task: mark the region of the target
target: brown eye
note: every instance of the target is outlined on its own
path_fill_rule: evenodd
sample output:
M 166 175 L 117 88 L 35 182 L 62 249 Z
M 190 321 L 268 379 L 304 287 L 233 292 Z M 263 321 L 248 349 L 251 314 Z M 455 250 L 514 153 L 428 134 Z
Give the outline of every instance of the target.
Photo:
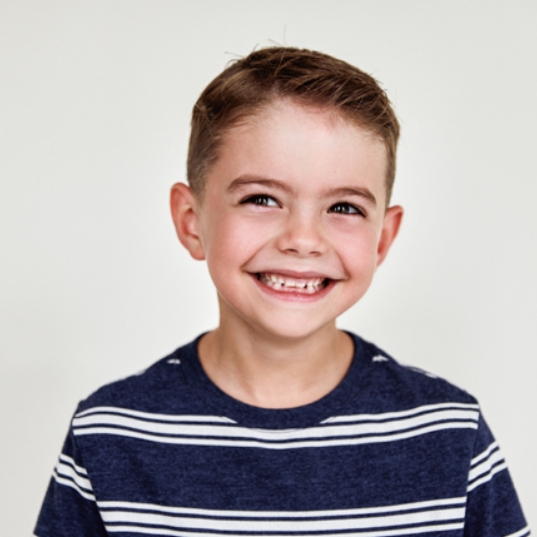
M 249 197 L 245 199 L 240 202 L 242 204 L 250 204 L 269 207 L 278 207 L 279 205 L 275 199 L 270 196 L 264 195 L 255 195 Z
M 364 212 L 357 207 L 353 205 L 348 203 L 340 202 L 330 207 L 329 212 L 333 213 L 353 215 L 360 215 L 364 216 Z

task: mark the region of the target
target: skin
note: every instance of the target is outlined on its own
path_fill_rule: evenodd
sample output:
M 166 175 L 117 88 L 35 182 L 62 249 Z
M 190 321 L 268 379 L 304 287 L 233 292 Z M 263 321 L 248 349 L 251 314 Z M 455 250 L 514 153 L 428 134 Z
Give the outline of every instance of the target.
M 349 336 L 336 328 L 336 318 L 357 302 L 368 289 L 377 267 L 383 262 L 398 232 L 403 212 L 399 205 L 386 209 L 385 188 L 386 153 L 382 142 L 332 111 L 304 106 L 289 100 L 279 100 L 257 115 L 226 133 L 219 158 L 209 172 L 203 200 L 196 198 L 186 184 L 178 183 L 171 188 L 171 209 L 178 237 L 194 259 L 206 261 L 218 294 L 220 321 L 218 328 L 204 336 L 199 343 L 200 360 L 208 376 L 227 394 L 245 403 L 264 408 L 291 408 L 316 401 L 334 389 L 346 374 L 352 360 L 353 345 Z M 294 280 L 302 288 L 267 285 L 268 273 L 292 286 Z

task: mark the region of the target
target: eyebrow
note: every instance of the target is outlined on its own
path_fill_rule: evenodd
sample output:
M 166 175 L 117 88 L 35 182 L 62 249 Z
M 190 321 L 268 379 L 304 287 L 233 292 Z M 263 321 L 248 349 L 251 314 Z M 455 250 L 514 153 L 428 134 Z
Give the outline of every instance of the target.
M 377 206 L 377 201 L 374 195 L 369 189 L 360 187 L 339 187 L 337 188 L 326 190 L 326 194 L 332 197 L 343 196 L 358 196 L 363 198 L 374 206 Z
M 286 184 L 280 181 L 255 175 L 243 175 L 233 180 L 227 188 L 227 192 L 233 192 L 239 189 L 243 186 L 249 185 L 253 184 L 272 188 L 287 192 L 291 192 L 292 189 Z
M 227 188 L 227 192 L 233 192 L 240 189 L 241 187 L 254 184 L 280 190 L 288 193 L 293 191 L 286 183 L 277 180 L 255 175 L 242 175 L 232 181 Z M 377 201 L 374 195 L 369 189 L 360 187 L 343 186 L 325 190 L 323 194 L 328 197 L 349 196 L 357 196 L 363 198 L 376 208 Z

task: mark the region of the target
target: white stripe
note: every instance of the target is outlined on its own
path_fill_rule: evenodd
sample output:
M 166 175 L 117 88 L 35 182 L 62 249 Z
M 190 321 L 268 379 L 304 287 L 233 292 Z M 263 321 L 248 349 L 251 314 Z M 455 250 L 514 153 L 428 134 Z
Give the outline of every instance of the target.
M 78 473 L 83 475 L 87 475 L 87 473 L 86 469 L 76 464 L 74 460 L 70 457 L 64 454 L 60 454 L 60 455 L 59 459 L 73 467 L 77 472 Z
M 497 442 L 495 441 L 494 441 L 481 453 L 475 457 L 471 460 L 471 467 L 473 467 L 482 460 L 487 457 L 488 457 L 491 452 L 495 449 L 499 447 Z
M 530 535 L 530 531 L 528 526 L 527 526 L 521 530 L 506 536 L 504 537 L 525 537 L 528 535 Z
M 315 440 L 280 443 L 272 443 L 255 440 L 243 440 L 213 439 L 157 436 L 155 435 L 111 427 L 97 427 L 74 429 L 75 436 L 79 436 L 95 434 L 107 434 L 135 438 L 162 443 L 182 445 L 245 447 L 272 449 L 286 449 L 367 444 L 372 443 L 381 443 L 410 438 L 437 431 L 455 429 L 477 429 L 477 422 L 458 422 L 445 422 L 401 433 L 378 436 L 370 436 L 355 438 L 339 438 L 324 440 Z
M 397 537 L 405 535 L 417 535 L 422 533 L 433 532 L 459 530 L 464 528 L 464 522 L 459 523 L 423 526 L 412 528 L 403 528 L 399 529 L 366 531 L 355 533 L 353 532 L 344 534 L 345 537 Z M 199 537 L 199 533 L 195 532 L 189 532 L 182 530 L 161 529 L 126 525 L 122 526 L 106 526 L 108 533 L 117 532 L 124 532 L 157 535 L 164 535 L 174 537 Z M 341 537 L 343 534 L 323 534 L 322 537 Z M 289 537 L 289 535 L 283 534 L 276 534 L 269 537 Z M 243 535 L 226 534 L 226 537 L 246 537 Z
M 155 504 L 112 501 L 99 501 L 98 505 L 100 509 L 120 509 L 150 511 L 179 514 L 198 515 L 213 518 L 217 517 L 226 518 L 314 518 L 360 516 L 392 512 L 444 507 L 449 506 L 464 506 L 467 498 L 463 497 L 447 498 L 417 502 L 376 507 L 329 510 L 309 511 L 250 511 L 228 510 L 215 510 L 198 508 L 176 507 L 164 506 Z
M 470 470 L 468 480 L 470 483 L 480 476 L 485 474 L 489 472 L 495 465 L 501 462 L 505 462 L 503 456 L 499 450 L 494 452 L 485 460 Z
M 59 476 L 68 478 L 75 482 L 77 486 L 86 491 L 92 492 L 92 487 L 89 479 L 81 476 L 70 466 L 61 462 L 56 465 L 55 471 Z
M 366 423 L 346 425 L 329 425 L 299 429 L 283 430 L 253 429 L 228 425 L 173 424 L 145 421 L 133 418 L 111 414 L 101 414 L 73 419 L 73 425 L 75 429 L 87 426 L 115 426 L 138 430 L 144 432 L 178 436 L 199 437 L 239 438 L 266 441 L 284 441 L 313 440 L 317 438 L 326 439 L 333 437 L 352 437 L 370 435 L 387 434 L 422 426 L 441 421 L 460 420 L 477 421 L 478 415 L 476 411 L 446 409 L 444 410 L 395 421 L 376 423 Z
M 53 477 L 58 483 L 72 488 L 78 492 L 81 496 L 88 500 L 97 501 L 94 495 L 87 492 L 83 490 L 74 482 L 69 479 L 64 478 L 60 477 L 54 471 Z
M 175 415 L 151 413 L 127 409 L 119 407 L 102 406 L 100 407 L 94 407 L 76 414 L 75 418 L 82 417 L 88 415 L 106 413 L 112 413 L 156 420 L 160 421 L 183 422 L 203 422 L 226 423 L 237 423 L 228 417 L 199 415 Z
M 491 480 L 493 476 L 503 470 L 507 469 L 507 465 L 504 463 L 494 468 L 486 475 L 475 481 L 468 486 L 467 490 L 468 494 L 470 492 L 479 486 Z
M 449 522 L 464 520 L 465 508 L 457 508 L 424 511 L 404 514 L 382 515 L 378 517 L 324 519 L 310 520 L 246 520 L 210 519 L 183 517 L 177 517 L 161 514 L 126 511 L 101 511 L 102 520 L 106 523 L 141 524 L 185 529 L 206 532 L 235 532 L 252 534 L 267 533 L 280 533 L 284 534 L 312 532 L 336 532 L 375 528 L 396 527 L 414 524 L 421 524 L 433 522 Z
M 445 403 L 425 405 L 402 411 L 382 413 L 380 414 L 363 414 L 331 417 L 321 422 L 322 424 L 327 423 L 332 423 L 356 421 L 374 421 L 385 420 L 404 417 L 435 410 L 450 409 L 456 409 L 454 408 L 478 411 L 480 406 L 477 404 L 454 403 Z

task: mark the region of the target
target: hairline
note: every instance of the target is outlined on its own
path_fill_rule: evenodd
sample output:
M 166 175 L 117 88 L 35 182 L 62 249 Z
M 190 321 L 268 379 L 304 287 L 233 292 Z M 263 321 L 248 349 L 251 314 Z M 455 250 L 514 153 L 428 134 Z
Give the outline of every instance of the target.
M 355 128 L 359 129 L 381 143 L 384 149 L 384 160 L 385 170 L 384 174 L 385 210 L 389 207 L 390 200 L 389 191 L 389 145 L 387 140 L 371 126 L 363 124 L 366 122 L 360 122 L 359 117 L 354 117 L 342 107 L 325 103 L 320 103 L 306 97 L 284 94 L 273 90 L 269 98 L 259 103 L 245 106 L 237 110 L 236 117 L 230 119 L 218 129 L 218 139 L 215 145 L 213 158 L 210 163 L 206 162 L 202 173 L 196 180 L 197 188 L 191 188 L 200 205 L 203 204 L 208 177 L 212 169 L 221 156 L 221 150 L 225 143 L 225 139 L 230 131 L 258 118 L 272 106 L 280 102 L 289 102 L 310 110 L 330 113 L 330 121 L 336 122 L 339 120 Z

